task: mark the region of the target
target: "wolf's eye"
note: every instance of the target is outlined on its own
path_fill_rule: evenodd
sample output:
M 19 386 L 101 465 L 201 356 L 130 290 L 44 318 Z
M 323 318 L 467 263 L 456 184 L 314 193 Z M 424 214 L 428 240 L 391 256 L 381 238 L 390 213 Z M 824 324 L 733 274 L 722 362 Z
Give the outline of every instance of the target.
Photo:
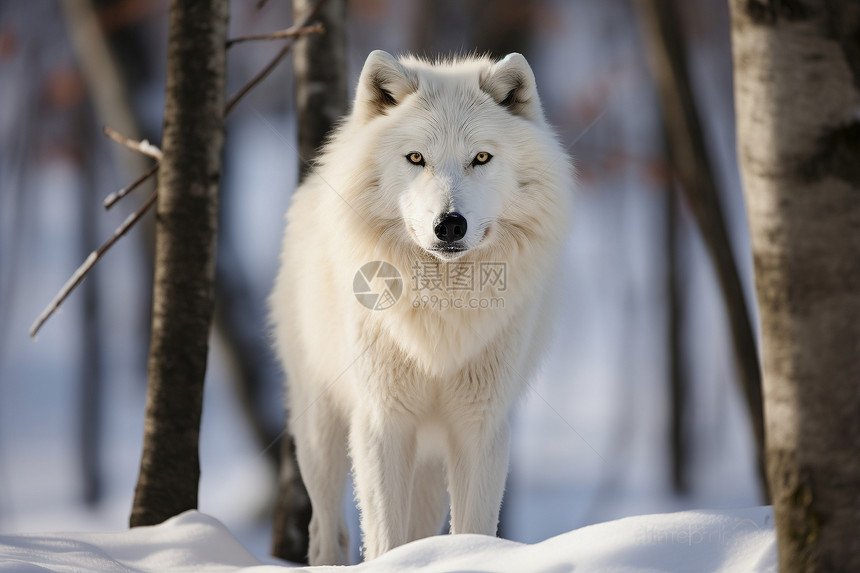
M 473 160 L 472 165 L 483 165 L 489 162 L 493 156 L 486 152 L 479 152 Z
M 425 166 L 425 161 L 421 153 L 415 152 L 410 152 L 406 157 L 408 161 L 414 165 Z

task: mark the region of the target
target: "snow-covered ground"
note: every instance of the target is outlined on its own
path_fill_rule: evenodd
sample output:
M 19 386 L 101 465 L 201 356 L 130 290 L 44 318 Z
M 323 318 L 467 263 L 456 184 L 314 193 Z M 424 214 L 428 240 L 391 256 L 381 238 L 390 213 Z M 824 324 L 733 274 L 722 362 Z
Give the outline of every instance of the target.
M 481 571 L 521 573 L 600 572 L 626 573 L 683 572 L 698 573 L 721 572 L 751 573 L 776 571 L 776 549 L 770 507 L 725 511 L 689 511 L 680 513 L 631 517 L 590 526 L 559 535 L 535 544 L 525 544 L 479 535 L 448 535 L 423 539 L 395 549 L 373 561 L 347 568 L 305 567 L 296 571 L 426 572 Z M 270 572 L 283 570 L 270 559 L 263 563 L 249 553 L 216 518 L 190 510 L 160 525 L 113 533 L 32 534 L 0 536 L 0 572 L 52 570 L 58 573 L 84 571 L 95 573 L 118 571 L 173 573 L 191 571 L 208 573 L 241 571 Z

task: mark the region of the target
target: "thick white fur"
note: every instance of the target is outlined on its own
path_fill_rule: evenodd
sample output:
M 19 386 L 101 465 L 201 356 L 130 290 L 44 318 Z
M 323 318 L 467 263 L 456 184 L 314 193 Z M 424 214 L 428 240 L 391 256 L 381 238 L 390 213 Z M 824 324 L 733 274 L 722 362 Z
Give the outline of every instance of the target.
M 313 564 L 347 564 L 347 532 L 340 507 L 351 458 L 360 513 L 365 559 L 371 559 L 407 541 L 439 533 L 450 500 L 451 532 L 495 535 L 507 468 L 509 407 L 523 389 L 547 337 L 559 247 L 565 233 L 574 183 L 570 161 L 543 117 L 531 70 L 522 55 L 512 54 L 498 62 L 482 57 L 432 63 L 408 57 L 397 60 L 379 50 L 367 57 L 353 108 L 322 151 L 315 170 L 297 190 L 287 216 L 281 267 L 271 299 L 277 349 L 287 372 L 290 429 L 295 436 L 299 466 L 312 501 L 309 560 Z M 457 258 L 464 262 L 504 262 L 507 266 L 507 290 L 481 293 L 503 299 L 504 309 L 415 308 L 414 263 Z M 388 310 L 369 310 L 357 302 L 352 290 L 354 273 L 365 263 L 378 260 L 391 262 L 404 277 L 404 295 Z M 469 221 L 464 253 L 431 255 L 434 220 L 449 211 L 459 211 Z M 416 150 L 427 160 L 424 168 L 410 164 L 405 156 Z M 479 151 L 494 156 L 487 165 L 469 165 Z

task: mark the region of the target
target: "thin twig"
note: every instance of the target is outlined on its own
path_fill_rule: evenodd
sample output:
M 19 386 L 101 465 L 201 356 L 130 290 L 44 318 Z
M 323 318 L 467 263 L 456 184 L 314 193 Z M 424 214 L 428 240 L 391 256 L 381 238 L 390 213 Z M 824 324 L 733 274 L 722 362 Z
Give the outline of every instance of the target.
M 137 151 L 154 159 L 161 160 L 163 156 L 162 151 L 156 146 L 152 144 L 146 139 L 139 141 L 130 138 L 120 133 L 108 126 L 103 126 L 103 133 L 111 139 L 132 150 Z
M 268 76 L 277 65 L 291 50 L 297 38 L 291 36 L 281 49 L 266 66 L 237 92 L 228 102 L 225 107 L 225 115 L 229 114 L 232 110 L 247 94 L 252 89 L 260 82 Z M 306 27 L 310 21 L 314 19 L 320 11 L 327 0 L 319 0 L 311 10 L 303 17 L 301 21 L 296 23 L 294 27 L 301 28 Z
M 54 313 L 75 287 L 81 283 L 87 274 L 93 267 L 116 242 L 132 228 L 153 205 L 157 197 L 157 189 L 149 198 L 116 229 L 111 237 L 96 250 L 90 253 L 86 259 L 75 271 L 55 297 L 43 311 L 32 325 L 29 333 L 31 337 L 35 337 L 44 322 Z
M 146 181 L 160 169 L 160 162 L 156 162 L 140 176 L 127 186 L 107 196 L 104 200 L 104 205 L 105 209 L 109 209 L 121 199 L 127 195 Z
M 226 42 L 228 48 L 236 44 L 250 41 L 265 40 L 273 40 L 291 37 L 296 37 L 309 34 L 320 33 L 325 33 L 325 29 L 322 23 L 318 23 L 303 27 L 298 27 L 294 26 L 283 30 L 271 33 L 265 34 L 243 36 L 230 39 Z
M 74 273 L 32 325 L 29 336 L 34 337 L 45 322 L 56 310 L 93 267 L 115 243 L 135 225 L 155 202 L 157 195 L 157 188 L 142 206 L 125 220 L 109 239 L 95 251 L 90 254 L 84 262 Z M 266 77 L 291 50 L 297 37 L 291 35 L 286 43 L 267 65 L 237 92 L 226 104 L 224 114 L 228 115 L 241 99 Z M 161 162 L 157 162 L 129 186 L 105 198 L 105 207 L 108 208 L 152 176 L 159 170 Z M 298 29 L 307 27 L 310 21 L 316 17 L 326 0 L 319 0 L 303 19 L 294 26 Z M 120 139 L 116 139 L 121 143 L 127 144 Z M 144 152 L 135 147 L 134 149 Z

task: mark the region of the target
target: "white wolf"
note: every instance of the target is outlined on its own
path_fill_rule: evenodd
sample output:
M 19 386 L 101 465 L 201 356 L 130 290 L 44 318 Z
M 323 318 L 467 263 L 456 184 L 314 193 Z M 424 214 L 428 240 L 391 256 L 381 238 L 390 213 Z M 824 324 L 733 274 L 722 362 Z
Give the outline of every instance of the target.
M 450 503 L 451 532 L 495 535 L 507 469 L 509 408 L 524 387 L 545 341 L 552 311 L 550 297 L 574 185 L 571 163 L 544 118 L 531 69 L 523 56 L 513 53 L 498 62 L 480 56 L 434 63 L 375 51 L 369 55 L 360 77 L 353 107 L 321 152 L 315 170 L 297 190 L 289 210 L 280 271 L 270 301 L 278 351 L 287 372 L 290 429 L 295 437 L 299 467 L 312 502 L 309 560 L 313 564 L 346 564 L 348 535 L 342 512 L 342 498 L 351 458 L 366 560 L 413 539 L 438 534 Z M 386 261 L 400 273 L 385 273 L 389 298 L 375 310 L 360 303 L 353 289 L 358 269 L 372 261 Z M 445 290 L 445 274 L 453 264 L 475 273 L 466 289 Z M 483 281 L 483 263 L 495 265 L 496 279 L 504 272 L 504 281 Z M 491 306 L 475 297 L 493 298 Z

